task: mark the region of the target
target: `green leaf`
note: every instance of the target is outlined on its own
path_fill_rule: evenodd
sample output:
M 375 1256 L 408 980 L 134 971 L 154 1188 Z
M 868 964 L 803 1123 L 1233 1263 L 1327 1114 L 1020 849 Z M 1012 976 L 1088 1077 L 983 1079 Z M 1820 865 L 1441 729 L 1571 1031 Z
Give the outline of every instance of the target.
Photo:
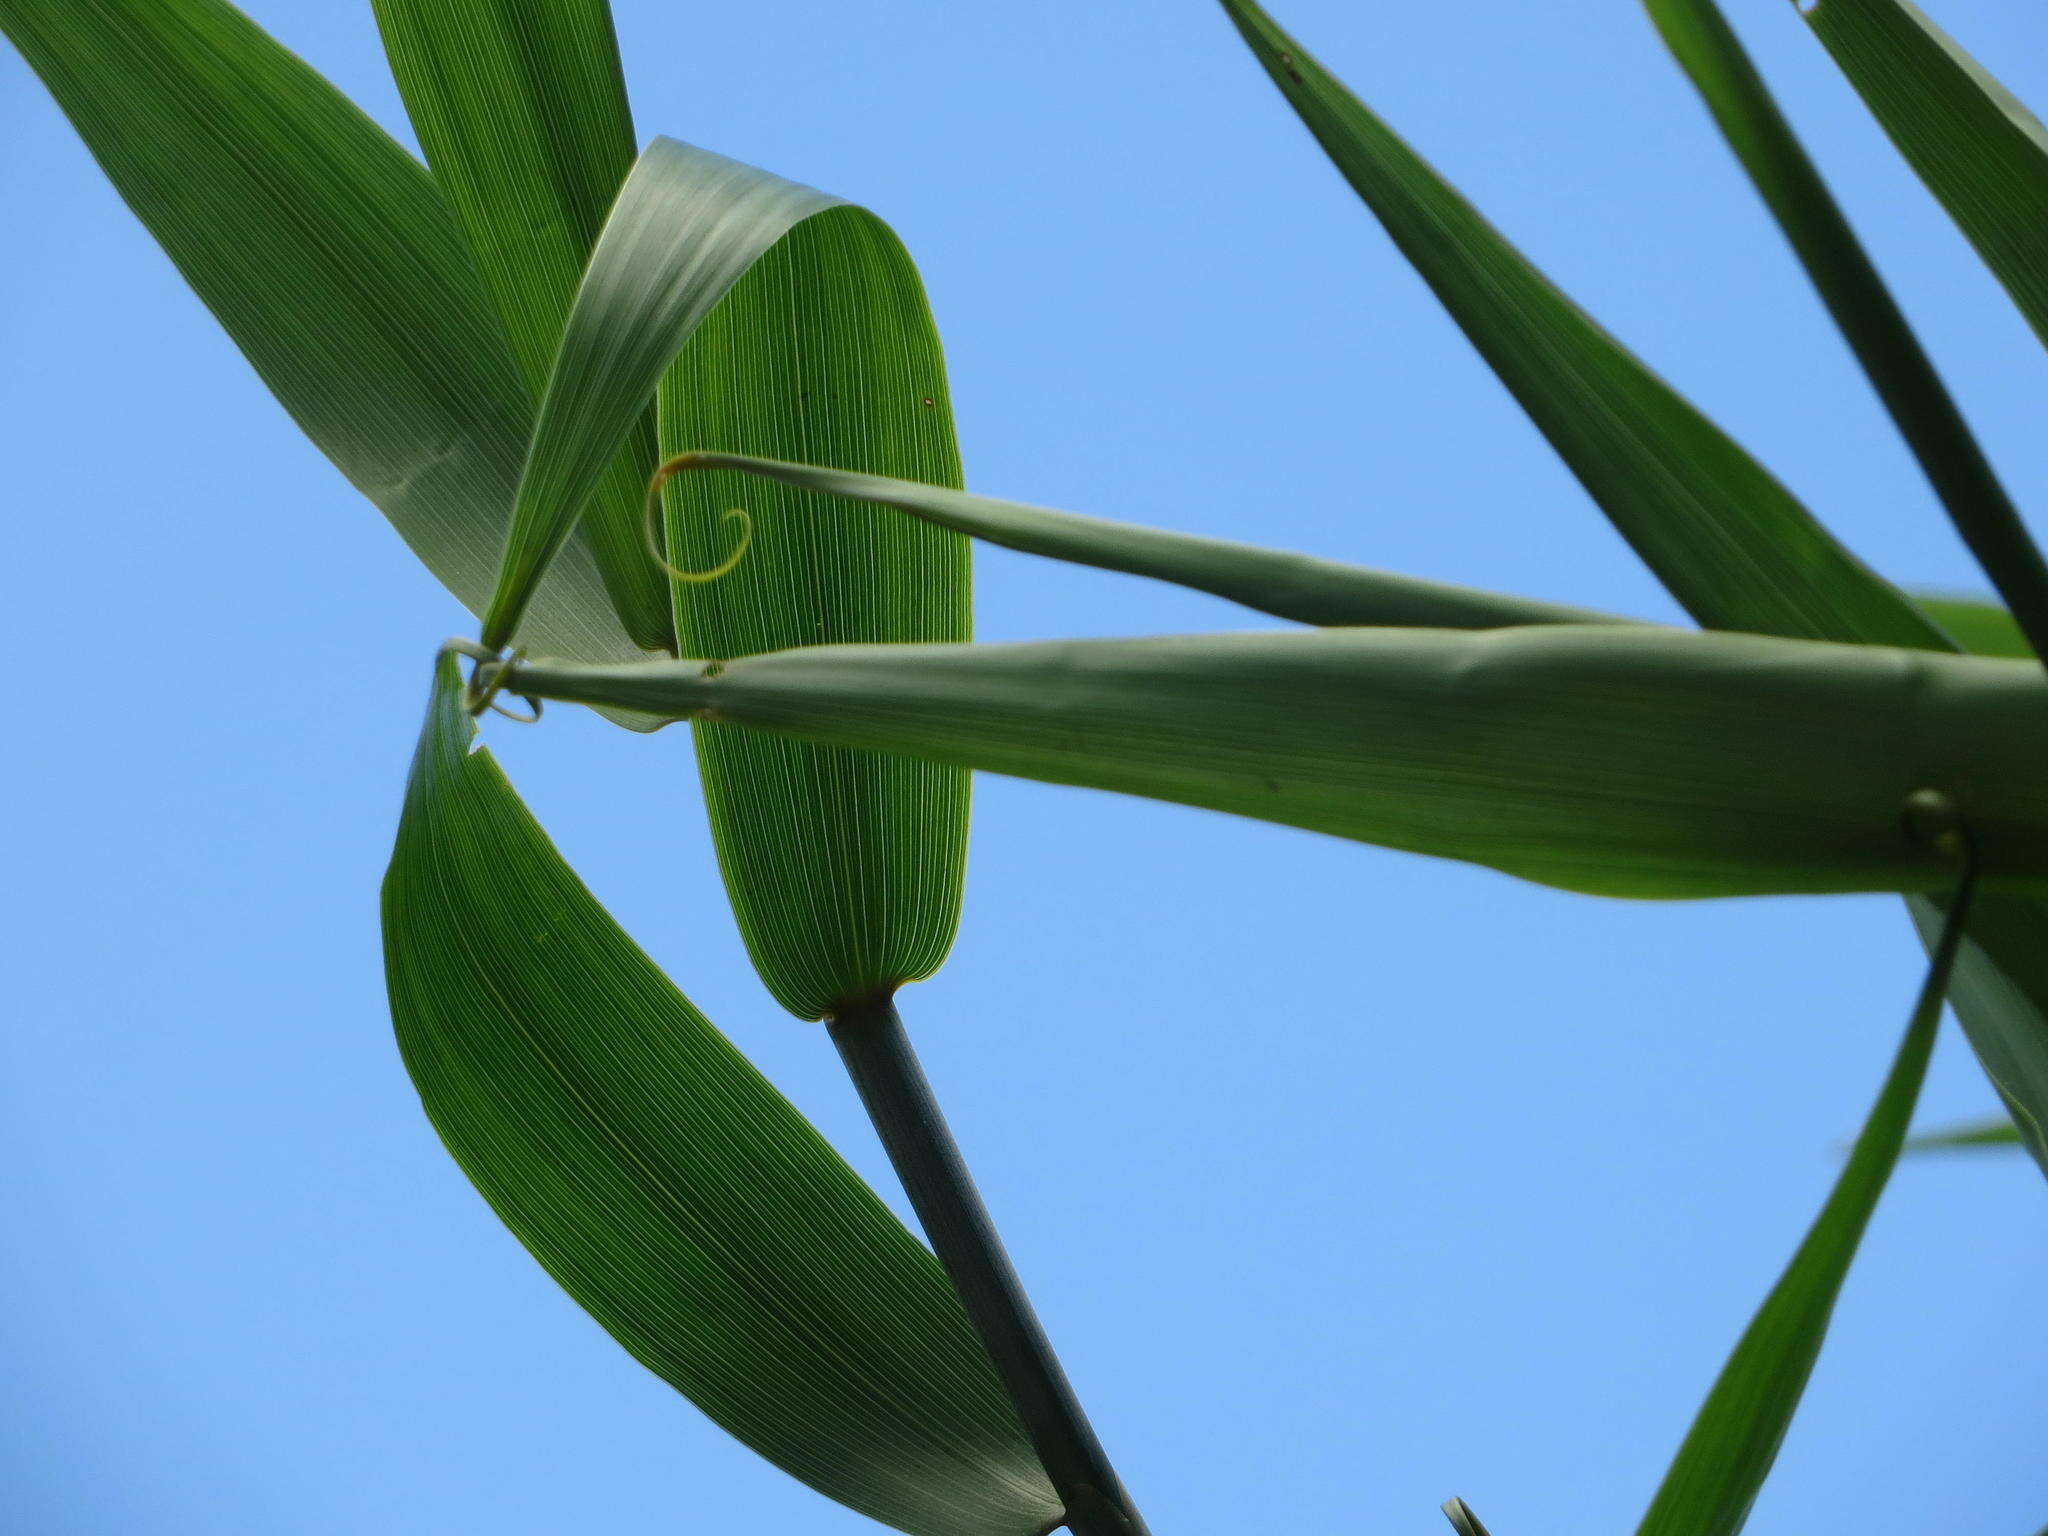
M 1842 1173 L 1805 1238 L 1737 1344 L 1696 1417 L 1638 1530 L 1638 1536 L 1731 1536 L 1740 1531 L 1773 1464 L 1822 1346 L 1834 1306 L 1865 1228 L 1895 1166 L 1923 1083 L 1962 929 L 1951 919 L 1933 950 L 1929 970 L 1896 1057 Z M 1969 876 L 1949 905 L 1958 918 L 1968 910 Z
M 483 643 L 495 651 L 512 642 L 535 591 L 654 398 L 657 383 L 692 332 L 752 265 L 801 221 L 839 202 L 834 197 L 671 139 L 657 137 L 634 165 L 598 238 L 561 336 L 518 491 L 498 585 L 483 624 Z M 639 489 L 656 465 L 650 462 L 637 471 L 630 512 L 599 524 L 593 547 L 617 587 L 656 567 L 643 537 Z M 732 388 L 736 380 L 719 379 L 711 387 Z
M 1770 474 L 1564 296 L 1411 149 L 1249 0 L 1223 0 L 1225 8 L 1287 100 L 1474 345 L 1638 554 L 1658 573 L 1684 566 L 1693 579 L 1674 595 L 1703 623 L 1721 628 L 1892 645 L 1941 647 L 1943 638 L 1909 603 L 1842 548 Z
M 1340 629 L 992 646 L 814 647 L 707 667 L 692 661 L 592 667 L 536 662 L 510 668 L 512 691 L 722 722 L 1026 777 L 1173 800 L 1422 853 L 1465 859 L 1568 889 L 1637 898 L 1933 888 L 1946 883 L 1949 867 L 1903 817 L 1906 798 L 1923 789 L 1950 794 L 1974 829 L 1988 878 L 2048 886 L 2048 679 L 2033 664 L 1656 628 L 1547 626 L 1489 631 Z
M 669 462 L 670 473 L 731 471 L 831 497 L 891 507 L 923 521 L 1012 550 L 1163 581 L 1212 594 L 1268 614 L 1322 627 L 1367 625 L 1489 628 L 1528 624 L 1634 623 L 1619 616 L 1426 580 L 1244 543 L 1189 535 L 978 496 L 941 486 L 729 453 L 693 452 Z M 844 506 L 822 500 L 807 504 L 819 516 L 844 516 Z
M 938 1265 L 828 1146 L 630 942 L 562 860 L 487 752 L 476 751 L 452 659 L 440 663 L 383 895 L 387 978 L 401 1052 L 437 1132 L 487 1201 L 554 1278 L 636 1357 L 748 1445 L 822 1493 L 918 1536 L 1038 1536 L 1060 1509 Z
M 2033 658 L 2034 653 L 2009 613 L 1995 603 L 1979 599 L 1939 593 L 1914 592 L 1914 601 L 1970 654 L 2021 659 Z
M 2016 1125 L 2008 1117 L 1997 1116 L 1947 1127 L 1908 1138 L 1903 1149 L 1909 1152 L 1920 1152 L 1965 1149 L 2016 1147 L 2023 1145 L 2021 1135 Z
M 1647 0 L 1647 8 L 1674 56 L 1690 77 L 1781 228 L 1964 540 L 2027 629 L 2048 649 L 2048 571 L 2014 507 L 1915 336 L 1714 0 Z
M 1954 650 L 1954 642 L 1897 590 L 1849 554 L 1756 464 L 1650 374 L 1556 290 L 1426 165 L 1247 0 L 1223 0 L 1277 84 L 1473 341 L 1658 579 L 1706 627 L 1806 638 Z M 2000 1091 L 2028 1093 L 2031 1122 L 2048 1125 L 2048 965 L 2037 959 L 2048 924 L 2048 900 L 1989 893 L 1976 904 L 1974 939 L 1957 962 L 1956 1012 L 1973 1047 Z M 1931 901 L 1915 895 L 1907 903 L 1924 934 L 1940 925 Z M 1840 0 L 1862 15 L 1884 0 Z M 1910 97 L 1915 76 L 1904 71 L 1899 89 Z M 2047 1172 L 2048 1147 L 2036 1147 Z
M 1451 1498 L 1440 1507 L 1458 1536 L 1489 1536 L 1488 1531 L 1461 1498 Z
M 465 604 L 481 612 L 494 581 L 534 408 L 456 223 L 424 169 L 328 84 L 227 4 L 204 0 L 0 0 L 0 25 L 46 84 L 119 191 L 305 433 L 384 514 L 428 567 Z M 540 595 L 527 633 L 538 648 L 598 661 L 641 654 L 618 623 L 591 562 L 580 553 L 561 563 Z M 288 488 L 273 488 L 266 500 L 288 505 Z
M 2048 208 L 2048 129 L 1919 10 L 1901 0 L 1822 0 L 1804 13 L 1809 24 L 1896 146 L 1974 246 L 2043 342 L 2048 342 L 2048 230 L 2042 212 Z
M 703 722 L 693 735 L 727 890 L 756 968 L 775 997 L 798 1017 L 816 1017 L 930 974 L 945 960 L 958 920 L 967 833 L 968 777 L 957 770 L 905 758 L 764 737 Z M 865 211 L 844 206 L 809 218 L 755 266 L 693 337 L 660 387 L 663 451 L 728 450 L 958 487 L 961 475 L 939 342 L 915 268 L 888 226 Z M 969 545 L 960 535 L 875 508 L 713 471 L 668 484 L 668 541 L 677 561 L 698 570 L 714 566 L 731 551 L 730 509 L 744 506 L 753 534 L 744 558 L 721 580 L 677 586 L 677 631 L 684 654 L 719 659 L 821 643 L 963 641 L 970 633 Z
M 614 198 L 633 163 L 636 145 L 608 3 L 604 0 L 372 0 L 387 54 L 434 177 L 459 219 L 531 392 L 538 396 L 546 382 L 581 275 Z M 666 584 L 642 550 L 638 515 L 645 482 L 657 460 L 653 413 L 648 410 L 606 472 L 584 531 L 614 541 L 598 558 L 614 604 L 637 643 L 649 649 L 674 649 Z

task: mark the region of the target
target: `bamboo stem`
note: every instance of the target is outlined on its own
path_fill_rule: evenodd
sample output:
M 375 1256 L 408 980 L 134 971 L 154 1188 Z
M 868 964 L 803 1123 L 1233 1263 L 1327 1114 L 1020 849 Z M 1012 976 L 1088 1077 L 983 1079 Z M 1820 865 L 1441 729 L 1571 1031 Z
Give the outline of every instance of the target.
M 827 1020 L 828 1029 L 915 1211 L 1066 1509 L 1065 1523 L 1074 1536 L 1149 1536 L 1079 1405 L 994 1228 L 891 1002 L 885 999 L 850 1006 Z

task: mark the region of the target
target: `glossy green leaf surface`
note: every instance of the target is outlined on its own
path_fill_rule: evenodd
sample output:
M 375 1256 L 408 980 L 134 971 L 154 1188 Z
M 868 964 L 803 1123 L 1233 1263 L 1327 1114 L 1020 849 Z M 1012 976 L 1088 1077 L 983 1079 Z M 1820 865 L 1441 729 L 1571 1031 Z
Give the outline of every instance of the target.
M 677 474 L 728 471 L 779 483 L 826 498 L 806 504 L 820 518 L 844 514 L 846 501 L 862 501 L 887 506 L 936 526 L 1023 553 L 1154 579 L 1205 592 L 1275 616 L 1317 626 L 1408 626 L 1490 628 L 1524 624 L 1633 622 L 1619 616 L 1438 582 L 1234 541 L 1200 537 L 980 496 L 947 487 L 728 453 L 700 452 L 677 461 Z
M 1647 8 L 1674 56 L 1690 76 L 1725 137 L 1765 202 L 1963 538 L 2012 610 L 2044 646 L 2048 648 L 2048 571 L 2014 507 L 1924 350 L 1714 0 L 1647 0 Z
M 1905 1144 L 1905 1151 L 1912 1152 L 1979 1149 L 2017 1148 L 2023 1144 L 2019 1129 L 2010 1119 L 2000 1116 L 1946 1127 L 1910 1137 Z
M 2048 343 L 2048 230 L 2042 215 L 2048 204 L 2048 133 L 2036 117 L 1916 7 L 1901 0 L 1822 0 L 1805 12 L 1807 22 L 1900 151 L 1968 238 L 2038 335 Z
M 1928 975 L 1889 1073 L 1833 1190 L 1789 1264 L 1739 1340 L 1699 1412 L 1639 1528 L 1637 1536 L 1733 1536 L 1742 1529 L 1782 1443 L 1824 1341 L 1834 1306 L 1866 1227 L 1897 1161 L 1927 1069 L 1962 929 L 1952 922 L 1934 946 Z M 1951 904 L 1968 908 L 1967 888 Z
M 1949 793 L 1975 830 L 1987 878 L 2048 887 L 2048 679 L 2032 664 L 1655 628 L 1550 626 L 1488 631 L 1336 629 L 992 646 L 825 647 L 746 659 L 714 669 L 689 661 L 598 667 L 529 662 L 512 669 L 513 691 L 718 721 L 1033 778 L 1178 801 L 1403 849 L 1484 863 L 1533 880 L 1597 894 L 1662 897 L 1931 888 L 1945 884 L 1944 866 L 1903 821 L 1903 802 L 1918 789 Z
M 473 734 L 452 660 L 441 661 L 383 894 L 387 978 L 400 1047 L 434 1128 L 486 1200 L 553 1277 L 636 1357 L 748 1445 L 822 1493 L 917 1536 L 1038 1536 L 1058 1517 L 1058 1505 L 938 1265 L 810 1127 L 630 942 L 566 865 Z
M 635 163 L 604 225 L 573 301 L 546 386 L 518 490 L 502 568 L 483 626 L 483 644 L 499 650 L 519 635 L 527 605 L 654 398 L 657 383 L 689 336 L 751 266 L 799 222 L 840 201 L 826 194 L 672 139 L 656 138 Z M 634 494 L 623 509 L 613 499 L 591 507 L 591 548 L 618 587 L 658 571 L 642 531 L 641 488 L 656 466 L 650 461 L 633 473 Z M 716 379 L 710 387 L 733 388 L 733 379 Z
M 605 217 L 635 158 L 636 144 L 607 0 L 372 0 L 387 55 L 436 182 L 457 216 L 529 388 L 537 397 L 545 386 L 573 297 Z M 657 460 L 652 409 L 648 409 L 594 493 L 603 511 L 586 519 L 586 530 L 626 530 L 638 555 L 638 517 L 645 480 Z M 633 560 L 601 559 L 600 567 L 624 626 L 647 649 L 673 649 L 666 584 L 645 557 Z
M 118 190 L 304 432 L 385 515 L 418 556 L 463 603 L 480 613 L 495 579 L 534 408 L 462 235 L 426 171 L 318 75 L 221 0 L 0 0 L 0 25 L 46 84 Z M 596 660 L 640 654 L 617 621 L 590 559 L 579 553 L 559 565 L 538 597 L 528 632 L 535 646 Z M 265 505 L 290 508 L 290 486 L 266 492 Z
M 1678 593 L 1695 616 L 1715 627 L 1896 645 L 1940 645 L 1939 635 L 1896 592 L 1887 604 L 1867 596 L 1881 581 L 1830 537 L 1776 479 L 1562 294 L 1441 177 L 1250 0 L 1224 0 L 1224 7 L 1294 110 L 1468 337 L 1620 532 L 1654 570 L 1684 562 L 1706 590 L 1703 604 Z
M 929 975 L 945 960 L 958 919 L 966 844 L 969 780 L 957 769 L 901 757 L 738 732 L 708 721 L 693 730 L 721 870 L 752 959 L 770 992 L 799 1018 Z M 660 422 L 663 451 L 725 450 L 958 487 L 961 476 L 939 343 L 916 271 L 893 233 L 869 212 L 844 206 L 807 219 L 757 264 L 695 334 L 661 384 Z M 876 507 L 724 472 L 674 478 L 667 485 L 668 542 L 677 564 L 699 571 L 717 565 L 734 547 L 733 507 L 746 510 L 752 541 L 736 568 L 717 581 L 676 585 L 676 628 L 684 655 L 721 659 L 814 644 L 960 641 L 970 634 L 969 542 L 958 534 Z

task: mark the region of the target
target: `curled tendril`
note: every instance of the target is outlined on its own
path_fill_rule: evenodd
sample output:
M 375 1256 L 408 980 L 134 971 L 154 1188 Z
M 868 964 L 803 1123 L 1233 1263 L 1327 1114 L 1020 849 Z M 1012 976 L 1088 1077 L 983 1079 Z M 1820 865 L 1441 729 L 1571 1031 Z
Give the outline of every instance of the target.
M 530 695 L 520 695 L 530 707 L 530 713 L 522 714 L 507 709 L 496 701 L 511 680 L 514 665 L 524 653 L 517 648 L 502 655 L 477 642 L 457 637 L 445 641 L 440 651 L 466 656 L 476 663 L 464 687 L 462 701 L 463 709 L 474 717 L 486 709 L 519 723 L 534 723 L 541 717 L 542 703 Z
M 699 571 L 683 570 L 669 562 L 661 545 L 658 528 L 662 489 L 668 479 L 687 465 L 692 456 L 686 454 L 669 460 L 656 469 L 649 483 L 643 521 L 643 537 L 649 555 L 673 580 L 693 584 L 702 584 L 717 580 L 734 570 L 750 549 L 754 522 L 744 509 L 735 507 L 723 513 L 721 521 L 738 520 L 741 525 L 740 538 L 732 552 L 710 569 Z

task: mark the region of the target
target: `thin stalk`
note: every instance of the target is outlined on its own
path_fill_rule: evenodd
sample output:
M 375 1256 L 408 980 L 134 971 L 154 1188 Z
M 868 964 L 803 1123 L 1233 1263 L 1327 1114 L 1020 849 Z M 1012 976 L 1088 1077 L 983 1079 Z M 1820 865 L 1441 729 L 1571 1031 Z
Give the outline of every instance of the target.
M 1778 224 L 1968 548 L 1989 577 L 2038 657 L 2048 663 L 2048 566 L 1940 377 L 1826 185 L 1774 102 L 1760 74 L 1713 0 L 1646 0 L 1648 10 L 1675 57 L 1692 79 L 1718 125 Z
M 886 999 L 849 1006 L 827 1020 L 828 1030 L 939 1260 L 949 1277 L 1065 1508 L 1065 1523 L 1074 1536 L 1150 1536 L 1090 1426 L 1038 1321 L 935 1099 L 893 1004 Z

